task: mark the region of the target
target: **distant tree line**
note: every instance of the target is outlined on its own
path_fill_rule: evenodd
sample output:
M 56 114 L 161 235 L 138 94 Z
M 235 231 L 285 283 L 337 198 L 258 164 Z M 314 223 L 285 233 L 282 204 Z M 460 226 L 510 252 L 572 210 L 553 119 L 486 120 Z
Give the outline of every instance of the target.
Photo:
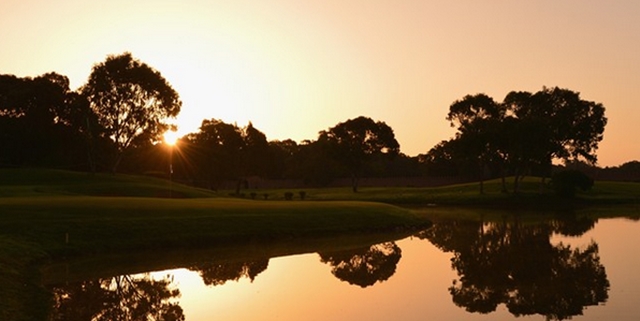
M 584 100 L 574 91 L 558 88 L 545 88 L 535 93 L 511 91 L 501 103 L 484 94 L 468 95 L 453 103 L 446 118 L 457 130 L 455 137 L 441 142 L 426 153 L 413 157 L 402 154 L 392 128 L 383 122 L 362 116 L 344 121 L 319 133 L 317 139 L 298 142 L 292 140 L 272 141 L 250 123 L 244 127 L 214 119 L 204 119 L 198 131 L 184 135 L 172 149 L 161 141 L 163 133 L 176 127 L 168 121 L 179 113 L 182 104 L 177 93 L 160 73 L 127 53 L 110 56 L 94 66 L 86 84 L 76 91 L 70 90 L 68 77 L 54 73 L 48 73 L 34 78 L 0 74 L 0 167 L 46 167 L 97 172 L 120 172 L 168 176 L 170 171 L 174 179 L 214 189 L 224 182 L 235 181 L 237 190 L 244 187 L 249 177 L 279 180 L 285 179 L 303 181 L 306 185 L 325 186 L 337 178 L 350 178 L 353 190 L 358 191 L 360 178 L 429 177 L 464 177 L 482 182 L 490 178 L 515 177 L 514 190 L 524 175 L 548 177 L 558 161 L 574 166 L 580 164 L 601 176 L 638 178 L 637 161 L 616 168 L 598 169 L 596 151 L 607 121 L 602 104 Z

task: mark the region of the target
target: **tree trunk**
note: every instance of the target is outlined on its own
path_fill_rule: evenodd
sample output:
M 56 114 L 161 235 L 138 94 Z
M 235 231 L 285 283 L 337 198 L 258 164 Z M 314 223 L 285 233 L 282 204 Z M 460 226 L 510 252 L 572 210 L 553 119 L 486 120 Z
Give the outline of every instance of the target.
M 514 185 L 513 190 L 514 194 L 517 194 L 519 190 L 519 187 L 521 176 L 520 172 L 517 168 L 514 172 Z
M 539 192 L 542 193 L 545 191 L 546 179 L 546 174 L 543 174 L 542 178 L 541 179 L 539 188 Z
M 357 175 L 353 174 L 352 175 L 352 191 L 355 193 L 359 192 L 358 191 L 358 179 Z
M 117 168 L 119 165 L 123 157 L 124 152 L 118 152 L 116 156 L 116 158 L 112 166 L 111 170 L 112 174 L 116 174 L 117 170 Z
M 484 194 L 484 163 L 482 162 L 480 162 L 479 171 L 479 178 L 480 190 L 480 194 Z
M 508 193 L 508 191 L 506 185 L 506 179 L 504 171 L 503 172 L 501 176 L 501 184 L 502 186 L 501 193 Z
M 94 175 L 96 172 L 96 144 L 97 144 L 92 133 L 92 129 L 88 118 L 85 118 L 86 123 L 88 132 L 85 136 L 85 141 L 87 149 L 87 157 L 89 168 L 91 175 Z

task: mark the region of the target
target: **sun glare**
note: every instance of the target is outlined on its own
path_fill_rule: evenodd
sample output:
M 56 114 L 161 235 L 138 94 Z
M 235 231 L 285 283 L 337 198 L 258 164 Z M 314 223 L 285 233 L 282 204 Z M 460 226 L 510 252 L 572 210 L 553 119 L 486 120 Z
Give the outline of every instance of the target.
M 176 143 L 179 138 L 178 133 L 175 131 L 166 131 L 163 136 L 165 144 L 172 146 L 176 144 Z

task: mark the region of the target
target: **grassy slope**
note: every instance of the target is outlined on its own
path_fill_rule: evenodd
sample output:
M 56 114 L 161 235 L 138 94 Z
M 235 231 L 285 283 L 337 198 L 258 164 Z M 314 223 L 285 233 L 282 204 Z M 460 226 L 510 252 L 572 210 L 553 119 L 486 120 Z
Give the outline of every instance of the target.
M 145 249 L 161 245 L 193 246 L 204 240 L 217 239 L 266 238 L 314 235 L 362 230 L 378 230 L 398 224 L 410 224 L 419 222 L 418 218 L 407 211 L 394 206 L 379 203 L 347 201 L 320 202 L 316 201 L 290 202 L 251 200 L 218 197 L 216 193 L 175 184 L 155 178 L 120 175 L 99 175 L 93 176 L 83 173 L 43 170 L 0 170 L 0 201 L 1 217 L 0 234 L 35 243 L 51 256 L 89 253 L 99 251 L 117 250 L 124 247 Z M 179 195 L 179 199 L 162 198 L 157 196 L 168 196 L 170 187 L 174 196 Z
M 40 285 L 39 268 L 42 262 L 61 257 L 128 252 L 152 251 L 161 249 L 202 248 L 225 242 L 241 243 L 247 241 L 257 242 L 326 236 L 357 232 L 374 232 L 400 226 L 424 224 L 425 220 L 407 211 L 391 205 L 367 202 L 306 202 L 258 201 L 222 198 L 209 191 L 196 189 L 153 178 L 121 175 L 90 175 L 83 173 L 43 170 L 13 169 L 0 171 L 0 284 L 4 285 L 0 297 L 0 320 L 45 319 L 48 304 L 47 294 Z M 180 199 L 168 199 L 169 192 Z

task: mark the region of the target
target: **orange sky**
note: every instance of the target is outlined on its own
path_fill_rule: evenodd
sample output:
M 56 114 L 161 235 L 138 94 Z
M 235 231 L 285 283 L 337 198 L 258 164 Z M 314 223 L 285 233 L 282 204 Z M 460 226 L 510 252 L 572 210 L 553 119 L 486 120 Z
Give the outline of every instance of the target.
M 445 119 L 450 104 L 467 94 L 486 93 L 500 102 L 510 90 L 538 91 L 544 86 L 558 86 L 580 92 L 583 99 L 603 103 L 609 122 L 598 153 L 600 166 L 615 166 L 627 161 L 640 159 L 640 139 L 636 138 L 640 124 L 640 108 L 635 104 L 640 78 L 640 0 L 596 1 L 496 1 L 282 0 L 197 0 L 169 1 L 1 0 L 0 5 L 0 73 L 21 76 L 34 76 L 53 71 L 69 76 L 73 89 L 84 84 L 94 64 L 104 61 L 107 55 L 130 51 L 137 58 L 159 70 L 180 94 L 184 106 L 177 120 L 181 133 L 195 132 L 203 119 L 214 118 L 244 126 L 249 120 L 270 139 L 316 139 L 319 131 L 361 115 L 384 121 L 393 128 L 404 153 L 412 156 L 426 152 L 437 143 L 452 136 L 454 131 Z

